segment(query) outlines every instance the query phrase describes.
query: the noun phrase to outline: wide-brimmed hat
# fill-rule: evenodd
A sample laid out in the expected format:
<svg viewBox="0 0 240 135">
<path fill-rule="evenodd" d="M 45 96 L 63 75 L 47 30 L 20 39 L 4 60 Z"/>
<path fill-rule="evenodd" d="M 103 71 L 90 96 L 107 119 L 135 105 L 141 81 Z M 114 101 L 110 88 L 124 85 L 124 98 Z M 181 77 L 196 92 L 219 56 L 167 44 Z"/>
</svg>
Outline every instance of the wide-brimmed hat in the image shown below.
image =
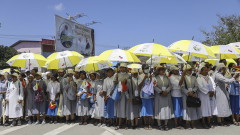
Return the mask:
<svg viewBox="0 0 240 135">
<path fill-rule="evenodd" d="M 11 76 L 18 77 L 20 75 L 18 73 L 15 73 L 11 74 Z"/>
<path fill-rule="evenodd" d="M 36 75 L 42 76 L 42 73 L 41 72 L 37 72 Z"/>
<path fill-rule="evenodd" d="M 68 74 L 74 74 L 74 73 L 73 69 L 69 69 L 67 70 Z"/>
<path fill-rule="evenodd" d="M 185 64 L 183 68 L 183 70 L 185 70 L 192 69 L 191 65 L 187 64 L 188 65 Z"/>
<path fill-rule="evenodd" d="M 139 69 L 134 68 L 130 70 L 132 71 L 131 72 L 132 74 L 140 72 L 137 70 Z"/>
<path fill-rule="evenodd" d="M 170 71 L 177 70 L 179 70 L 179 68 L 174 65 L 173 65 L 170 67 Z"/>
<path fill-rule="evenodd" d="M 125 67 L 126 68 L 127 67 L 127 63 L 122 63 L 121 62 L 120 67 Z"/>
</svg>

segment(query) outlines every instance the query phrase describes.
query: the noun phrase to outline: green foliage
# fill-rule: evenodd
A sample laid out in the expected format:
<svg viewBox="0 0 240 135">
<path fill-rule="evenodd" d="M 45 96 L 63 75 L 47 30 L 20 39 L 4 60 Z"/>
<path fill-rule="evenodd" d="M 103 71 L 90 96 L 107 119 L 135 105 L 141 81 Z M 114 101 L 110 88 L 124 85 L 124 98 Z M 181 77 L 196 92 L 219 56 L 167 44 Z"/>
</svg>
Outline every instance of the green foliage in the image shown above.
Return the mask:
<svg viewBox="0 0 240 135">
<path fill-rule="evenodd" d="M 202 32 L 205 36 L 206 38 L 204 42 L 203 40 L 203 44 L 210 45 L 224 45 L 235 42 L 239 42 L 240 40 L 240 16 L 234 15 L 225 16 L 217 15 L 219 19 L 218 23 L 217 25 L 213 25 L 213 30 L 209 32 L 202 30 Z"/>
<path fill-rule="evenodd" d="M 3 69 L 9 67 L 9 66 L 6 62 L 12 57 L 15 55 L 19 54 L 18 53 L 15 49 L 7 46 L 0 45 L 0 69 Z"/>
</svg>

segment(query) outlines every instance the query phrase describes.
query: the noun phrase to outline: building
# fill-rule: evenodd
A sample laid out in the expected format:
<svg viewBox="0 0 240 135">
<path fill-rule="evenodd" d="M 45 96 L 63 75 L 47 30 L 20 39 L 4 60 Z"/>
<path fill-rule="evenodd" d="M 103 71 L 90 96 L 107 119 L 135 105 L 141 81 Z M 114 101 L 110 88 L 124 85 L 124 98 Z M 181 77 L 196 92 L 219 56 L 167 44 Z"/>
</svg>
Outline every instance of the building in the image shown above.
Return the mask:
<svg viewBox="0 0 240 135">
<path fill-rule="evenodd" d="M 11 47 L 15 49 L 19 52 L 26 53 L 31 52 L 29 53 L 34 53 L 43 55 L 44 57 L 48 57 L 49 55 L 55 51 L 55 41 L 53 40 L 46 39 L 42 39 L 41 41 L 25 40 L 20 40 L 15 43 L 14 44 L 9 47 Z"/>
</svg>

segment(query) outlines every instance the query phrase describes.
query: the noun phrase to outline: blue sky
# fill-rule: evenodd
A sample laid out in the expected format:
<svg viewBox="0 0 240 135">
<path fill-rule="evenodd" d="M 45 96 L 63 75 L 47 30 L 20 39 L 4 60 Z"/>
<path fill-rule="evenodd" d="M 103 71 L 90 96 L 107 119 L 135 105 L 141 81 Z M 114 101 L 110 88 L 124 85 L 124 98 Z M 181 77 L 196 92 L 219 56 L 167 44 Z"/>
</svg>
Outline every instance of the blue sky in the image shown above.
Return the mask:
<svg viewBox="0 0 240 135">
<path fill-rule="evenodd" d="M 84 13 L 88 15 L 88 17 L 78 19 L 78 22 L 83 24 L 93 21 L 91 20 L 103 22 L 102 23 L 90 26 L 95 29 L 95 33 L 96 55 L 100 54 L 104 50 L 117 48 L 120 44 L 120 48 L 133 46 L 141 43 L 152 42 L 153 38 L 157 44 L 158 43 L 167 46 L 176 41 L 180 40 L 191 39 L 194 35 L 194 40 L 199 41 L 204 40 L 204 35 L 199 31 L 202 29 L 210 31 L 213 25 L 217 24 L 218 17 L 215 14 L 228 15 L 234 14 L 239 15 L 240 11 L 240 0 L 0 0 L 0 21 L 1 25 L 0 30 L 0 44 L 10 45 L 19 40 L 23 39 L 34 40 L 38 40 L 42 38 L 50 38 L 55 35 L 54 16 L 56 14 L 67 18 L 66 12 L 72 15 L 79 13 Z M 8 37 L 3 35 L 22 35 Z"/>
</svg>

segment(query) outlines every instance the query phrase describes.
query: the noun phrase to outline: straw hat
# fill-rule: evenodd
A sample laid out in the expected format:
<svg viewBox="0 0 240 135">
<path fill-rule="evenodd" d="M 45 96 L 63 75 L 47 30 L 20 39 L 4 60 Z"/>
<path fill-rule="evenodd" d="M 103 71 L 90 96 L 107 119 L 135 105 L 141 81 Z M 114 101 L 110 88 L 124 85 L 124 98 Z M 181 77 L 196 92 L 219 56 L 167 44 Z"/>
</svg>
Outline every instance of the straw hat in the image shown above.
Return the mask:
<svg viewBox="0 0 240 135">
<path fill-rule="evenodd" d="M 187 70 L 192 68 L 191 65 L 187 64 L 188 65 L 184 65 L 183 70 Z"/>
<path fill-rule="evenodd" d="M 170 71 L 177 70 L 179 70 L 179 68 L 174 65 L 173 65 L 170 67 Z"/>
<path fill-rule="evenodd" d="M 67 70 L 68 74 L 74 74 L 74 73 L 73 69 L 69 69 Z"/>
<path fill-rule="evenodd" d="M 125 67 L 126 68 L 127 67 L 127 63 L 122 63 L 121 62 L 120 67 Z"/>
<path fill-rule="evenodd" d="M 138 73 L 138 69 L 134 68 L 131 70 L 131 72 L 132 74 L 137 73 Z"/>
<path fill-rule="evenodd" d="M 16 73 L 12 73 L 14 74 L 11 74 L 11 76 L 18 77 L 20 75 Z"/>
</svg>

